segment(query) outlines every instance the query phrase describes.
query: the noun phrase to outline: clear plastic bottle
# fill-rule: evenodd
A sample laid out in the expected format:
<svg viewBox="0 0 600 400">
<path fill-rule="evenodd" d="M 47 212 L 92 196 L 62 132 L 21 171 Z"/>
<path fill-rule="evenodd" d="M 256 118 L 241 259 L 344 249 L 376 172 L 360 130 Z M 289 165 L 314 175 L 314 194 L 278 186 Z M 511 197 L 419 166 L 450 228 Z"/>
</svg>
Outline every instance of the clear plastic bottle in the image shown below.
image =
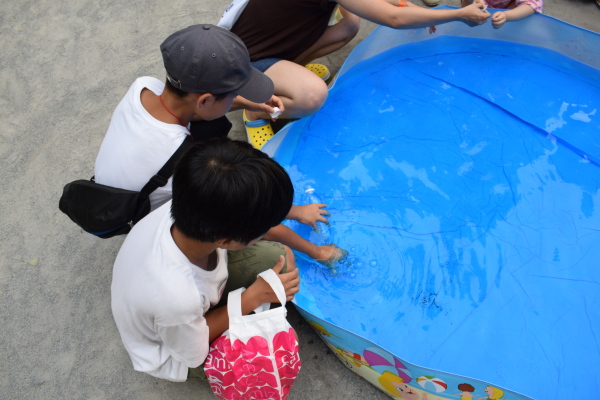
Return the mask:
<svg viewBox="0 0 600 400">
<path fill-rule="evenodd" d="M 313 243 L 319 246 L 325 246 L 334 243 L 334 239 L 331 228 L 328 224 L 319 221 L 316 223 L 317 229 L 315 230 L 311 229 L 309 235 L 308 240 Z M 305 199 L 304 204 L 324 203 L 315 192 L 315 188 L 308 186 L 305 190 Z M 335 276 L 339 274 L 338 269 L 333 265 L 326 265 L 322 263 L 318 264 L 326 266 L 329 270 L 332 276 Z"/>
<path fill-rule="evenodd" d="M 332 240 L 330 228 L 329 228 L 328 224 L 318 221 L 316 224 L 317 230 L 313 231 L 314 237 L 310 239 L 314 243 L 320 246 L 329 244 L 333 242 Z M 306 199 L 305 204 L 324 203 L 316 194 L 314 188 L 309 186 L 305 191 Z"/>
</svg>

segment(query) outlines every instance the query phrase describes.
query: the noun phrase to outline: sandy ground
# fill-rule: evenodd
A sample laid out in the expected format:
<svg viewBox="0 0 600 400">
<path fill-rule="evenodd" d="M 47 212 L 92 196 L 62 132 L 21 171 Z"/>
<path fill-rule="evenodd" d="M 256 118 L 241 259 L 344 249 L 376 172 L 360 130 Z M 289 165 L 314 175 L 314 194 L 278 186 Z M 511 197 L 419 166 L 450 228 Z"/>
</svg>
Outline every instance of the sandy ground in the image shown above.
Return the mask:
<svg viewBox="0 0 600 400">
<path fill-rule="evenodd" d="M 159 45 L 170 33 L 196 23 L 216 23 L 229 0 L 206 0 L 192 3 L 179 0 L 164 2 L 133 0 L 126 1 L 0 0 L 0 172 L 0 180 L 6 189 L 0 196 L 0 364 L 0 399 L 211 399 L 212 395 L 207 385 L 201 382 L 174 383 L 158 380 L 134 371 L 113 322 L 110 309 L 110 287 L 112 264 L 123 239 L 101 240 L 84 233 L 62 214 L 57 207 L 63 185 L 72 180 L 92 176 L 95 157 L 114 109 L 129 86 L 138 76 L 149 75 L 163 79 L 164 75 Z M 385 395 L 344 367 L 292 308 L 289 319 L 299 332 L 304 366 L 289 399 L 385 399 Z M 600 31 L 600 11 L 592 0 L 546 0 L 545 13 L 591 30 Z M 374 24 L 363 22 L 360 34 L 349 46 L 324 60 L 335 73 L 354 45 L 374 29 Z M 234 125 L 232 137 L 244 138 L 240 112 L 229 115 Z"/>
</svg>

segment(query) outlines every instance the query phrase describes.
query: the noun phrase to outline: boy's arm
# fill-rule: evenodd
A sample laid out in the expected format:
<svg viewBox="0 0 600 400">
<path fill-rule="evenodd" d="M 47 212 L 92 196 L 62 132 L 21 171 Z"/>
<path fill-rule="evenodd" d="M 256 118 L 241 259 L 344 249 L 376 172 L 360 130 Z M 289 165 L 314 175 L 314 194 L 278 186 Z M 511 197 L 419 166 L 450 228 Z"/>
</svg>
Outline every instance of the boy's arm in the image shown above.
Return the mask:
<svg viewBox="0 0 600 400">
<path fill-rule="evenodd" d="M 321 257 L 321 247 L 303 238 L 287 226 L 281 224 L 272 228 L 264 235 L 263 240 L 277 242 L 289 247 L 291 249 L 306 254 L 313 259 Z"/>
<path fill-rule="evenodd" d="M 478 25 L 486 22 L 490 14 L 484 10 L 483 1 L 476 0 L 473 4 L 463 8 L 450 10 L 432 10 L 419 7 L 398 7 L 390 0 L 337 0 L 337 3 L 349 11 L 372 22 L 382 25 L 397 29 L 402 29 L 421 28 L 453 21 L 460 21 L 472 26 Z"/>
<path fill-rule="evenodd" d="M 229 111 L 234 111 L 244 109 L 251 111 L 264 112 L 270 114 L 274 112 L 274 107 L 278 107 L 282 112 L 285 110 L 283 103 L 279 97 L 273 95 L 270 100 L 265 103 L 255 103 L 248 100 L 239 95 L 234 98 L 231 107 Z"/>
<path fill-rule="evenodd" d="M 227 306 L 223 306 L 207 312 L 204 316 L 209 328 L 209 343 L 210 343 L 220 336 L 224 331 L 228 329 L 229 325 L 228 313 Z M 248 293 L 250 289 L 249 287 L 248 289 L 242 293 L 242 298 L 241 302 L 242 306 L 242 315 L 246 315 L 267 301 L 260 300 L 260 294 L 253 292 Z"/>
<path fill-rule="evenodd" d="M 324 217 L 330 215 L 328 211 L 324 209 L 327 205 L 323 203 L 314 203 L 301 206 L 292 205 L 289 213 L 287 214 L 286 219 L 289 219 L 297 221 L 303 224 L 310 225 L 316 230 L 316 223 L 319 222 L 328 223 L 328 219 Z"/>
<path fill-rule="evenodd" d="M 242 293 L 242 315 L 247 315 L 263 303 L 279 303 L 277 297 L 268 283 L 259 277 L 247 290 Z M 227 306 L 224 306 L 207 312 L 204 316 L 209 329 L 209 343 L 211 343 L 229 328 L 229 321 L 228 317 Z M 299 291 L 299 277 L 297 268 L 285 273 L 280 273 L 283 268 L 285 261 L 284 257 L 280 256 L 279 262 L 273 268 L 283 284 L 288 301 L 293 299 L 294 295 Z"/>
</svg>

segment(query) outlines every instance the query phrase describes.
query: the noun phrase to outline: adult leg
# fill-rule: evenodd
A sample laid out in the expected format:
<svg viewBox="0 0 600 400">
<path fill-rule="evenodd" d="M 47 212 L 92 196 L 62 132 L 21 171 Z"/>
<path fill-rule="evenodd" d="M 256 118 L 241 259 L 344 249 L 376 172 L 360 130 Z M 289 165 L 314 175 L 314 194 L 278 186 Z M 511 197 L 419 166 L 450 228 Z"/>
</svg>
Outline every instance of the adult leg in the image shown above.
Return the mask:
<svg viewBox="0 0 600 400">
<path fill-rule="evenodd" d="M 265 71 L 265 74 L 271 78 L 274 84 L 275 90 L 274 94 L 280 98 L 284 104 L 285 110 L 281 117 L 290 119 L 297 118 L 301 118 L 312 114 L 322 107 L 327 97 L 327 85 L 320 78 L 310 71 L 302 66 L 290 61 L 282 60 L 273 65 Z M 270 117 L 266 112 L 246 111 L 246 115 L 249 120 L 266 119 L 270 119 Z"/>
<path fill-rule="evenodd" d="M 331 53 L 344 46 L 357 34 L 361 18 L 340 7 L 343 19 L 335 25 L 327 28 L 325 32 L 317 42 L 303 53 L 293 62 L 283 60 L 276 63 L 266 70 L 265 74 L 273 80 L 275 87 L 275 93 L 284 103 L 285 111 L 281 117 L 291 119 L 304 117 L 312 114 L 321 108 L 327 97 L 327 86 L 319 77 L 304 67 L 308 62 Z M 246 115 L 249 120 L 267 119 L 271 118 L 267 113 L 247 111 Z"/>
<path fill-rule="evenodd" d="M 294 62 L 304 66 L 315 59 L 325 56 L 341 48 L 354 38 L 358 32 L 360 25 L 360 17 L 340 7 L 340 11 L 343 17 L 337 24 L 328 27 L 318 41 L 312 46 L 300 55 Z"/>
</svg>

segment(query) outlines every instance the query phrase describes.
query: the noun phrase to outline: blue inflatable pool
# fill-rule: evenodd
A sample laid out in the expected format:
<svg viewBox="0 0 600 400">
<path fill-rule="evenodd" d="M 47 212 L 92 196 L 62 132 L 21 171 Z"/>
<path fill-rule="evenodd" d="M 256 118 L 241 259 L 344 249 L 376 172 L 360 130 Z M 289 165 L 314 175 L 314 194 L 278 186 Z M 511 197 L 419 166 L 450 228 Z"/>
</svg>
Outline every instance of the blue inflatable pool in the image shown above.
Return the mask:
<svg viewBox="0 0 600 400">
<path fill-rule="evenodd" d="M 303 283 L 295 305 L 348 366 L 393 397 L 411 399 L 592 399 L 600 386 L 600 129 L 600 36 L 546 16 L 537 15 L 495 31 L 488 25 L 470 29 L 458 23 L 440 26 L 434 36 L 425 30 L 399 31 L 379 27 L 353 51 L 339 74 L 324 107 L 314 115 L 287 126 L 263 148 L 285 166 L 295 183 L 297 204 L 308 202 L 307 189 L 329 205 L 331 225 L 322 238 L 299 225 L 289 225 L 311 240 L 333 241 L 351 254 L 336 266 L 336 274 L 316 263 L 298 259 Z"/>
</svg>

